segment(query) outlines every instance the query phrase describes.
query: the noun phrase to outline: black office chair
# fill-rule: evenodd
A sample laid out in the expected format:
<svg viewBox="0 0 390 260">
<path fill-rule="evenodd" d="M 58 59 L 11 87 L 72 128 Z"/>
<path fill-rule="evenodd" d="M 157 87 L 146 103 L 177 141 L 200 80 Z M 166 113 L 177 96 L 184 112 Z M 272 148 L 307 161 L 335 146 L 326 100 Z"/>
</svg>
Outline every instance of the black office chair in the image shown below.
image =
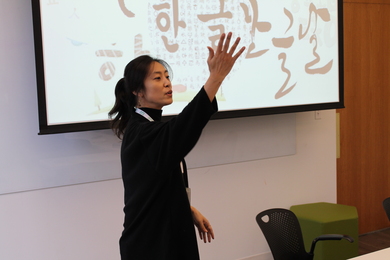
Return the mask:
<svg viewBox="0 0 390 260">
<path fill-rule="evenodd" d="M 389 220 L 390 222 L 390 197 L 385 199 L 384 198 L 382 205 L 383 203 L 383 207 L 386 213 Z"/>
<path fill-rule="evenodd" d="M 345 239 L 350 242 L 354 241 L 352 237 L 346 235 L 332 234 L 321 235 L 315 238 L 312 242 L 310 252 L 306 252 L 301 229 L 299 222 L 296 216 L 292 211 L 286 209 L 276 208 L 263 211 L 256 216 L 256 220 L 266 239 L 275 260 L 312 260 L 314 257 L 314 250 L 317 242 L 323 240 L 338 240 Z"/>
</svg>

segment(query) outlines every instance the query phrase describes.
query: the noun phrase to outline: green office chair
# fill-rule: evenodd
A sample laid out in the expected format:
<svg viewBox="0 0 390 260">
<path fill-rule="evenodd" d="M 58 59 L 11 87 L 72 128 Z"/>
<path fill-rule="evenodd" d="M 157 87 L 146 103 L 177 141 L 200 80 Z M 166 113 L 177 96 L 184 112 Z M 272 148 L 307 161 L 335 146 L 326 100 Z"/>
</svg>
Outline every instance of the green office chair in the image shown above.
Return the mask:
<svg viewBox="0 0 390 260">
<path fill-rule="evenodd" d="M 338 240 L 345 239 L 352 243 L 354 241 L 352 237 L 346 235 L 334 234 L 327 234 L 316 237 L 312 242 L 311 248 L 309 252 L 306 252 L 301 229 L 299 222 L 296 216 L 292 211 L 286 209 L 276 208 L 263 211 L 256 216 L 256 220 L 266 239 L 275 260 L 313 260 L 315 246 L 318 241 L 325 240 Z"/>
</svg>

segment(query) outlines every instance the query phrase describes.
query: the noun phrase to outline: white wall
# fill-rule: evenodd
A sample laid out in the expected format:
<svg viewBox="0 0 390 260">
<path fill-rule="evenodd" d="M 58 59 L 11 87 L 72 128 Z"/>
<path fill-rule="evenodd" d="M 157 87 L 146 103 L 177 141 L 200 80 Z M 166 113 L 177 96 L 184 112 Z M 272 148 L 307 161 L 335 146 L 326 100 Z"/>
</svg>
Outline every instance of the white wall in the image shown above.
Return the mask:
<svg viewBox="0 0 390 260">
<path fill-rule="evenodd" d="M 295 204 L 320 201 L 336 202 L 336 152 L 335 111 L 321 111 L 322 120 L 315 120 L 313 111 L 296 114 L 296 155 L 195 169 L 191 169 L 189 174 L 192 191 L 192 203 L 212 222 L 217 238 L 210 244 L 200 244 L 200 249 L 203 260 L 231 260 L 247 258 L 254 260 L 270 260 L 269 249 L 254 219 L 259 211 L 273 207 L 288 207 Z M 15 260 L 79 260 L 92 259 L 96 260 L 119 259 L 118 243 L 123 219 L 122 211 L 123 193 L 121 179 L 115 179 L 91 183 L 0 195 L 0 259 Z M 34 57 L 32 42 L 31 10 L 30 1 L 24 0 L 0 0 L 0 60 L 1 64 L 0 77 L 0 106 L 1 110 L 0 161 L 0 181 L 6 181 L 12 178 L 22 183 L 47 182 L 36 175 L 18 180 L 19 172 L 29 172 L 29 167 L 34 164 L 34 149 L 40 150 L 31 140 L 37 139 L 38 123 L 36 108 Z M 117 161 L 119 144 L 109 152 L 108 170 L 119 172 Z M 107 130 L 90 133 L 95 143 L 112 133 Z M 74 152 L 79 152 L 75 135 L 66 135 L 65 142 L 73 146 Z M 45 138 L 45 143 L 57 143 L 64 135 L 57 135 Z M 51 145 L 48 153 L 56 154 L 62 152 L 62 147 Z M 102 147 L 88 146 L 88 149 L 96 149 L 97 154 Z"/>
<path fill-rule="evenodd" d="M 192 203 L 208 217 L 211 222 L 216 233 L 216 240 L 210 245 L 201 245 L 200 249 L 203 259 L 214 260 L 224 259 L 228 260 L 239 259 L 253 255 L 261 254 L 269 250 L 262 234 L 255 221 L 256 214 L 265 209 L 276 207 L 289 208 L 291 205 L 321 201 L 330 202 L 336 202 L 336 159 L 335 111 L 321 111 L 322 120 L 314 120 L 314 112 L 297 113 L 297 151 L 296 155 L 214 167 L 191 170 L 190 175 L 190 181 L 192 188 Z M 250 260 L 264 260 L 273 258 L 254 258 Z"/>
<path fill-rule="evenodd" d="M 200 250 L 203 260 L 233 260 L 260 255 L 252 260 L 271 259 L 267 253 L 269 249 L 260 230 L 255 223 L 255 215 L 262 210 L 273 207 L 287 207 L 296 204 L 321 201 L 336 202 L 335 136 L 335 111 L 323 111 L 321 120 L 314 120 L 314 112 L 309 112 L 297 114 L 297 155 L 190 170 L 190 181 L 192 188 L 192 203 L 208 217 L 212 223 L 217 238 L 210 244 L 200 243 Z M 26 192 L 4 195 L 0 195 L 0 259 L 15 260 L 79 260 L 92 259 L 96 260 L 119 259 L 117 242 L 120 235 L 122 222 L 122 202 L 123 196 L 121 180 L 114 180 Z M 266 254 L 266 258 L 260 258 L 261 254 Z M 2 152 L 7 149 L 1 148 Z"/>
</svg>

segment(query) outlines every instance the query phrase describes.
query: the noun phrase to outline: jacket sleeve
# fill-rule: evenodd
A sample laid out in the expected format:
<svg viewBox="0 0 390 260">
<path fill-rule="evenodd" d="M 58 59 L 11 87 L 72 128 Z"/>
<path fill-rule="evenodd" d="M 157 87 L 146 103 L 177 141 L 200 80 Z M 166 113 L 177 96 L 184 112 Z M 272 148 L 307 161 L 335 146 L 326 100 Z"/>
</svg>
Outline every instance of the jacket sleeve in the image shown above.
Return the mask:
<svg viewBox="0 0 390 260">
<path fill-rule="evenodd" d="M 183 110 L 179 115 L 166 122 L 152 122 L 143 125 L 141 141 L 147 150 L 146 153 L 151 163 L 155 165 L 157 171 L 161 171 L 168 170 L 182 160 L 192 149 L 196 144 L 201 134 L 203 129 L 212 115 L 218 111 L 217 102 L 215 98 L 211 103 L 203 87 L 194 98 Z"/>
</svg>

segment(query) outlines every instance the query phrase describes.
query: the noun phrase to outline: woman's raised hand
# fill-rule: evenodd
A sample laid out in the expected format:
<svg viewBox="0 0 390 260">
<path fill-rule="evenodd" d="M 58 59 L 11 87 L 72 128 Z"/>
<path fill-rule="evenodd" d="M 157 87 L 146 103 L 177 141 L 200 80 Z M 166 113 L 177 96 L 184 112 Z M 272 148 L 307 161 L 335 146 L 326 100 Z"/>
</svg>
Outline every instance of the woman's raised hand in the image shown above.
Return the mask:
<svg viewBox="0 0 390 260">
<path fill-rule="evenodd" d="M 230 32 L 226 35 L 224 32 L 221 36 L 216 50 L 214 51 L 211 47 L 207 47 L 209 51 L 209 55 L 207 61 L 210 73 L 210 75 L 204 87 L 211 101 L 213 100 L 222 82 L 229 73 L 238 58 L 244 51 L 246 47 L 243 47 L 235 53 L 240 40 L 239 36 L 230 48 L 230 42 L 232 37 L 232 33 Z"/>
</svg>

